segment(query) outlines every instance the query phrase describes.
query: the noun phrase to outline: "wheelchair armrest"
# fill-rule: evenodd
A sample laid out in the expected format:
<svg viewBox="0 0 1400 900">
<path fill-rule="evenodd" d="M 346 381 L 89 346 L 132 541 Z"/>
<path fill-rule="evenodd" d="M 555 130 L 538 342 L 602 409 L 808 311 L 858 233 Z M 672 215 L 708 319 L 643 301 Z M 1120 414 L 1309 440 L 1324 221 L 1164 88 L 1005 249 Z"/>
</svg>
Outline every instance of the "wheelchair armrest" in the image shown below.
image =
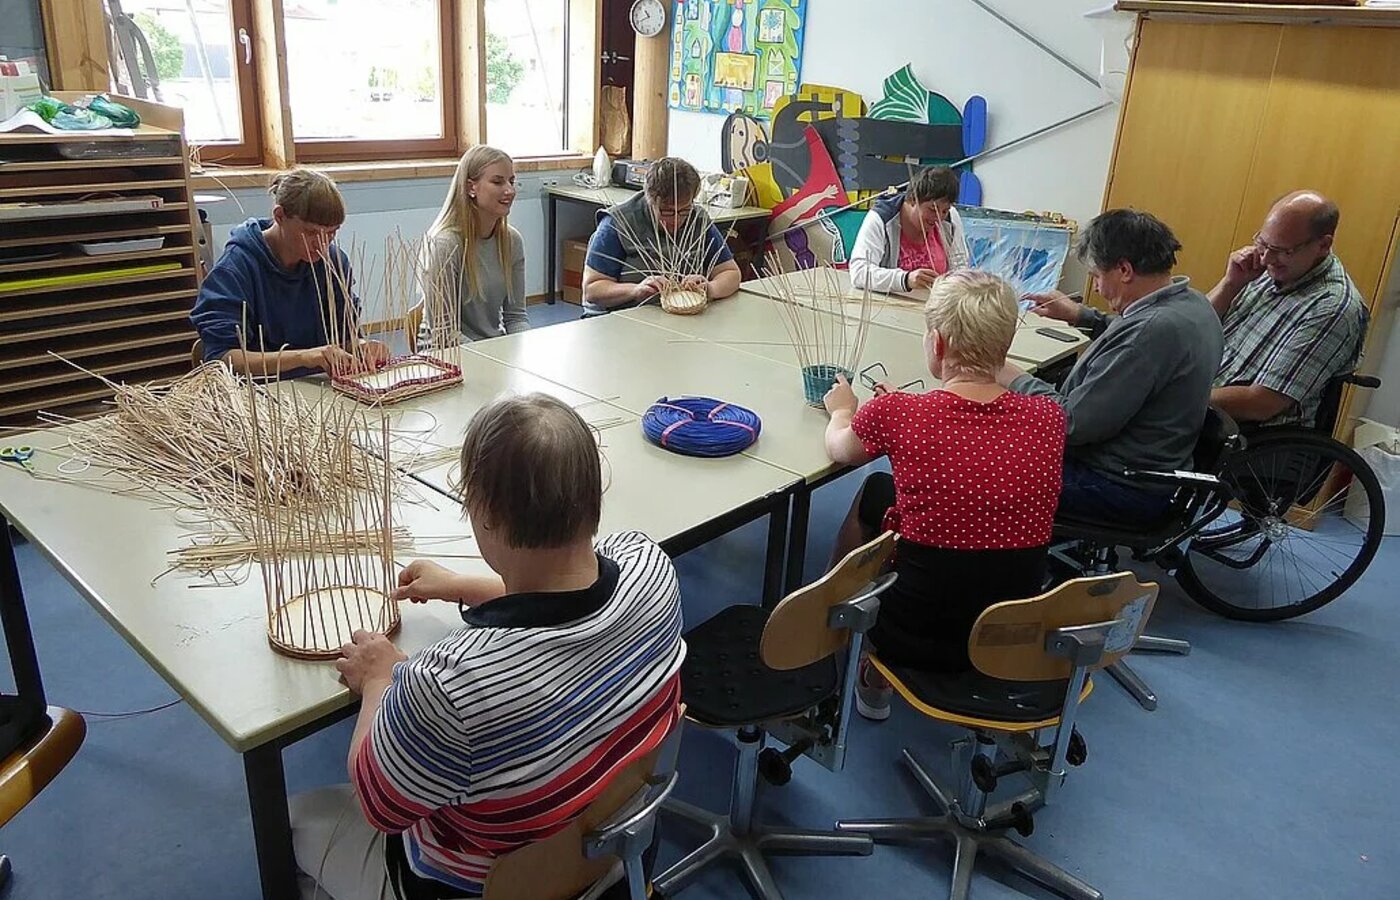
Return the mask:
<svg viewBox="0 0 1400 900">
<path fill-rule="evenodd" d="M 1344 382 L 1358 387 L 1370 389 L 1375 389 L 1381 387 L 1381 379 L 1375 376 L 1352 373 L 1344 378 Z"/>
<path fill-rule="evenodd" d="M 1222 484 L 1215 475 L 1185 470 L 1163 471 L 1125 470 L 1124 476 L 1128 478 L 1154 484 L 1166 484 L 1193 490 L 1207 488 L 1217 488 Z"/>
</svg>

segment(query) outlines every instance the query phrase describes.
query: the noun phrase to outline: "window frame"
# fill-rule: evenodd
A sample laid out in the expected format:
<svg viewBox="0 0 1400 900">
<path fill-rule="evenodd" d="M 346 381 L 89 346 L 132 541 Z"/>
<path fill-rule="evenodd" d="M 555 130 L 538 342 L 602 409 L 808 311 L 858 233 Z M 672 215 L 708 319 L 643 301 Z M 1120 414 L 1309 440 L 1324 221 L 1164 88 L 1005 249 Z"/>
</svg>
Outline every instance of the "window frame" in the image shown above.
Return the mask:
<svg viewBox="0 0 1400 900">
<path fill-rule="evenodd" d="M 302 163 L 419 161 L 452 158 L 486 139 L 485 64 L 485 0 L 438 0 L 443 135 L 437 138 L 397 139 L 390 137 L 353 140 L 294 137 L 286 62 L 284 0 L 228 0 L 232 33 L 242 140 L 199 144 L 201 162 L 232 168 L 287 168 Z M 517 162 L 551 164 L 589 157 L 600 140 L 601 36 L 604 4 L 628 0 L 568 0 L 565 28 L 563 106 L 565 147 L 561 152 L 521 155 Z M 47 59 L 56 90 L 110 91 L 110 64 L 104 0 L 39 0 L 45 31 Z M 245 29 L 251 40 L 251 62 L 246 62 L 238 31 Z"/>
<path fill-rule="evenodd" d="M 476 3 L 481 0 L 437 0 L 438 12 L 439 66 L 441 93 L 439 100 L 441 136 L 434 138 L 377 138 L 355 139 L 333 138 L 302 138 L 296 136 L 294 115 L 288 124 L 292 135 L 295 155 L 298 162 L 328 162 L 415 159 L 456 154 L 461 146 L 458 122 L 458 94 L 459 85 L 457 43 L 457 13 L 459 5 Z M 284 85 L 284 109 L 290 110 L 290 82 Z M 285 55 L 285 35 L 282 42 Z"/>
</svg>

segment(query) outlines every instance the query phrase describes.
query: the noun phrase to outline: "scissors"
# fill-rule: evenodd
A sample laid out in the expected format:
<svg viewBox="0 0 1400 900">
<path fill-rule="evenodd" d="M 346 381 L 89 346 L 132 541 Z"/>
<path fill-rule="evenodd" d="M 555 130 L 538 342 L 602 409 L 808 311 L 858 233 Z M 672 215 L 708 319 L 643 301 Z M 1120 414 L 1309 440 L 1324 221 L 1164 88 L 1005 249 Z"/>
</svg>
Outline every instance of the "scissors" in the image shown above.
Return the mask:
<svg viewBox="0 0 1400 900">
<path fill-rule="evenodd" d="M 17 447 L 7 446 L 0 449 L 0 461 L 15 463 L 32 471 L 30 460 L 34 454 L 33 448 L 26 445 Z"/>
</svg>

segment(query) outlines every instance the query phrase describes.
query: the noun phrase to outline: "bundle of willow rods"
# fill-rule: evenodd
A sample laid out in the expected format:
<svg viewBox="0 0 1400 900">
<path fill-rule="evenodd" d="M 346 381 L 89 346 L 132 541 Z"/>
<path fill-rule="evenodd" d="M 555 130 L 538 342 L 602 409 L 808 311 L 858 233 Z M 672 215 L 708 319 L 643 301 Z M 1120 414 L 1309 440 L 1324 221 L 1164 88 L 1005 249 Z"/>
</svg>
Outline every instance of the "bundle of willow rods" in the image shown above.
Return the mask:
<svg viewBox="0 0 1400 900">
<path fill-rule="evenodd" d="M 143 497 L 159 507 L 178 510 L 182 522 L 201 534 L 187 552 L 175 554 L 175 567 L 205 573 L 218 558 L 239 565 L 267 515 L 283 520 L 316 519 L 351 495 L 380 492 L 383 488 L 382 463 L 367 450 L 345 451 L 346 430 L 365 428 L 363 419 L 331 404 L 305 400 L 279 384 L 251 387 L 221 363 L 210 363 L 173 382 L 162 385 L 108 383 L 116 393 L 114 412 L 99 419 L 76 421 L 49 417 L 51 422 L 66 424 L 72 453 L 105 474 L 100 486 L 113 493 Z M 380 546 L 383 536 L 348 528 L 320 549 L 341 552 Z M 255 418 L 278 427 L 252 428 Z M 210 555 L 210 549 L 222 545 L 226 551 Z"/>
</svg>

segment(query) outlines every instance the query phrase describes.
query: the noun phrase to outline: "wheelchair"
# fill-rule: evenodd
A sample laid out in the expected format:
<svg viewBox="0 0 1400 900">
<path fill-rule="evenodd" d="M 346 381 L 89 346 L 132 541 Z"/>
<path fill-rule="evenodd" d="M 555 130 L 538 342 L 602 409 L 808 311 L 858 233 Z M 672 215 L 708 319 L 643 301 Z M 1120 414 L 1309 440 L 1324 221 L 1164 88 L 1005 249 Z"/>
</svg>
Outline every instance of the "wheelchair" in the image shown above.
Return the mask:
<svg viewBox="0 0 1400 900">
<path fill-rule="evenodd" d="M 1195 447 L 1191 471 L 1159 472 L 1128 471 L 1123 475 L 1140 483 L 1175 487 L 1170 515 L 1155 525 L 1140 528 L 1057 518 L 1052 555 L 1081 574 L 1103 574 L 1117 568 L 1117 547 L 1126 547 L 1136 560 L 1153 562 L 1175 577 L 1188 596 L 1208 610 L 1232 619 L 1257 622 L 1280 621 L 1311 613 L 1340 596 L 1362 576 L 1381 544 L 1385 523 L 1384 496 L 1374 472 L 1354 450 L 1331 437 L 1346 385 L 1372 389 L 1380 386 L 1379 378 L 1347 372 L 1327 384 L 1315 427 L 1279 426 L 1242 429 L 1224 412 L 1211 407 Z M 1350 492 L 1364 492 L 1370 515 L 1366 525 L 1353 525 L 1341 515 Z M 1148 645 L 1142 648 L 1186 652 L 1178 647 Z"/>
</svg>

